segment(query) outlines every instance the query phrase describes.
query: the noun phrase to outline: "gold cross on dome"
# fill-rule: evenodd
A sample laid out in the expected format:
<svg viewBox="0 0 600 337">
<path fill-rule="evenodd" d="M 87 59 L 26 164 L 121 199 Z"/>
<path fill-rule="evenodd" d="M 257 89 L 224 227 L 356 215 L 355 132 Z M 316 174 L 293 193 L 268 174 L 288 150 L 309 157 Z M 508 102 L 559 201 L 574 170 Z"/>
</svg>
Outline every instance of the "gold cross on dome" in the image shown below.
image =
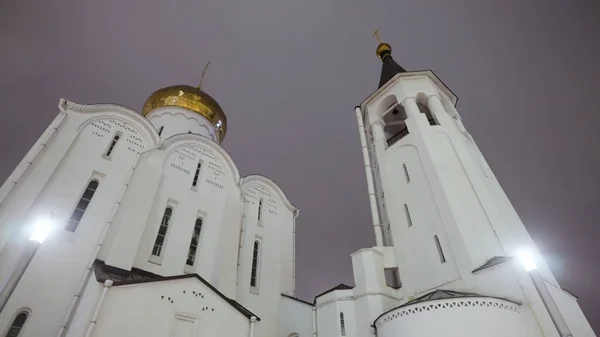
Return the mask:
<svg viewBox="0 0 600 337">
<path fill-rule="evenodd" d="M 373 37 L 376 37 L 379 43 L 382 43 L 382 41 L 379 35 L 379 29 L 376 29 L 374 32 Z"/>
<path fill-rule="evenodd" d="M 204 68 L 202 73 L 201 76 L 199 85 L 197 87 L 198 89 L 202 89 L 201 88 L 206 71 L 210 63 L 210 61 L 209 61 Z"/>
</svg>

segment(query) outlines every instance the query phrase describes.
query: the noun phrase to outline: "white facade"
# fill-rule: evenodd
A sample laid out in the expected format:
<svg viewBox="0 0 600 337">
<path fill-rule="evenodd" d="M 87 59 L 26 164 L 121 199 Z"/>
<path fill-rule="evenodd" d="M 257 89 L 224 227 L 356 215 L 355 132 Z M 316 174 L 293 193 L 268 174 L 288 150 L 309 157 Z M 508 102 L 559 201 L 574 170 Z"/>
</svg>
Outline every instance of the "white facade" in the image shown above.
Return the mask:
<svg viewBox="0 0 600 337">
<path fill-rule="evenodd" d="M 295 217 L 299 214 L 278 186 L 267 178 L 255 175 L 242 178 L 233 160 L 218 144 L 215 127 L 199 114 L 177 107 L 159 108 L 145 116 L 117 105 L 81 105 L 61 99 L 57 117 L 0 189 L 0 283 L 6 280 L 25 249 L 36 219 L 51 217 L 55 228 L 39 248 L 0 315 L 0 336 L 4 336 L 18 313 L 25 310 L 28 316 L 19 336 L 85 336 L 92 320 L 93 327 L 87 336 L 150 335 L 157 333 L 174 336 L 212 336 L 217 331 L 228 336 L 247 336 L 251 332 L 263 336 L 277 336 L 280 294 L 294 295 L 294 249 Z M 259 242 L 256 280 L 250 288 L 255 242 Z M 204 294 L 209 311 L 195 304 L 191 291 Z M 167 304 L 158 294 L 172 297 L 175 303 Z M 105 278 L 112 284 L 104 287 Z M 196 275 L 201 278 L 179 278 Z M 197 243 L 191 241 L 198 234 Z"/>
<path fill-rule="evenodd" d="M 465 129 L 455 108 L 456 98 L 431 71 L 415 72 L 399 71 L 356 109 L 363 152 L 377 246 L 354 253 L 352 257 L 355 287 L 327 293 L 316 298 L 318 332 L 319 336 L 340 336 L 341 313 L 355 320 L 344 320 L 345 335 L 351 337 L 474 336 L 595 336 L 577 303 L 576 297 L 563 290 L 541 258 L 536 247 L 472 138 Z M 537 263 L 537 270 L 527 272 L 518 259 L 526 253 Z"/>
<path fill-rule="evenodd" d="M 58 115 L 0 190 L 0 306 L 9 288 L 14 289 L 0 313 L 0 337 L 46 336 L 69 337 L 137 336 L 318 337 L 505 336 L 509 337 L 595 336 L 574 296 L 562 289 L 550 271 L 454 107 L 457 99 L 431 71 L 406 72 L 394 63 L 395 75 L 382 79 L 381 87 L 356 109 L 376 244 L 351 254 L 355 286 L 340 285 L 316 297 L 314 304 L 295 298 L 295 221 L 298 211 L 274 182 L 258 174 L 242 178 L 233 160 L 219 145 L 221 120 L 214 125 L 199 112 L 179 106 L 161 106 L 144 115 L 116 105 L 81 105 L 61 99 Z M 43 244 L 33 246 L 29 239 L 37 220 L 50 218 L 55 227 Z M 537 263 L 537 270 L 527 272 L 517 260 L 526 252 Z M 380 44 L 380 55 L 390 66 L 390 45 Z M 33 247 L 38 247 L 29 264 L 19 267 Z M 14 288 L 9 287 L 17 272 L 24 271 Z"/>
</svg>

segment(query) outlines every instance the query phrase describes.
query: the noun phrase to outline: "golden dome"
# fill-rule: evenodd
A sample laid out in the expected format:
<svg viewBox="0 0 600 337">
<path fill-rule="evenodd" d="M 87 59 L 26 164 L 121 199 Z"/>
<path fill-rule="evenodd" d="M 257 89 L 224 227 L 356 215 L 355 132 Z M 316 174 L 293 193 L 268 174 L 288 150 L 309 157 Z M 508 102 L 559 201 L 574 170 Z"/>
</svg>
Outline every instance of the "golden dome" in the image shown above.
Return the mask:
<svg viewBox="0 0 600 337">
<path fill-rule="evenodd" d="M 217 130 L 218 139 L 220 143 L 224 139 L 227 129 L 227 119 L 225 114 L 217 101 L 209 95 L 198 88 L 186 85 L 176 85 L 160 89 L 151 94 L 144 104 L 141 115 L 145 116 L 153 110 L 158 108 L 171 106 L 180 107 L 199 114 L 205 118 L 214 125 Z"/>
</svg>

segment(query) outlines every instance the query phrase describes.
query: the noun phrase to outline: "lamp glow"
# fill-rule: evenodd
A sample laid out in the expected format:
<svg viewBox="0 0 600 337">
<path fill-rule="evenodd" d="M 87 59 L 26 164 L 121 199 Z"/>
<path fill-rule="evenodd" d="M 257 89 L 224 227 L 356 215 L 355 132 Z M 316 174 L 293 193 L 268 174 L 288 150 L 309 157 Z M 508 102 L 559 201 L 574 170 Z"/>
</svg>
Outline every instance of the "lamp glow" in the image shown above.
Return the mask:
<svg viewBox="0 0 600 337">
<path fill-rule="evenodd" d="M 34 225 L 34 230 L 32 234 L 29 239 L 31 241 L 36 241 L 40 243 L 42 243 L 46 238 L 52 229 L 52 225 L 53 225 L 52 221 L 49 219 L 41 219 Z"/>
<path fill-rule="evenodd" d="M 528 271 L 537 270 L 536 260 L 534 256 L 534 255 L 529 252 L 522 252 L 518 257 L 519 260 L 527 272 Z"/>
</svg>

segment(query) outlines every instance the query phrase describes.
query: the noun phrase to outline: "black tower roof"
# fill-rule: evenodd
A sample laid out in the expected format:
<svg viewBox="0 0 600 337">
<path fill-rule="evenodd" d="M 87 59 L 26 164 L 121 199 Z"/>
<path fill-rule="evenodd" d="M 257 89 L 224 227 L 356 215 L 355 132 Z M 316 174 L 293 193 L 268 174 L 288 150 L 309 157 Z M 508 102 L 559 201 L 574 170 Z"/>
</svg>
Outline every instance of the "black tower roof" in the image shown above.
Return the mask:
<svg viewBox="0 0 600 337">
<path fill-rule="evenodd" d="M 378 88 L 380 88 L 384 85 L 397 74 L 406 72 L 406 70 L 397 63 L 393 58 L 391 54 L 392 50 L 391 46 L 388 44 L 381 41 L 377 48 L 377 53 L 378 57 L 382 60 L 382 68 Z"/>
</svg>

